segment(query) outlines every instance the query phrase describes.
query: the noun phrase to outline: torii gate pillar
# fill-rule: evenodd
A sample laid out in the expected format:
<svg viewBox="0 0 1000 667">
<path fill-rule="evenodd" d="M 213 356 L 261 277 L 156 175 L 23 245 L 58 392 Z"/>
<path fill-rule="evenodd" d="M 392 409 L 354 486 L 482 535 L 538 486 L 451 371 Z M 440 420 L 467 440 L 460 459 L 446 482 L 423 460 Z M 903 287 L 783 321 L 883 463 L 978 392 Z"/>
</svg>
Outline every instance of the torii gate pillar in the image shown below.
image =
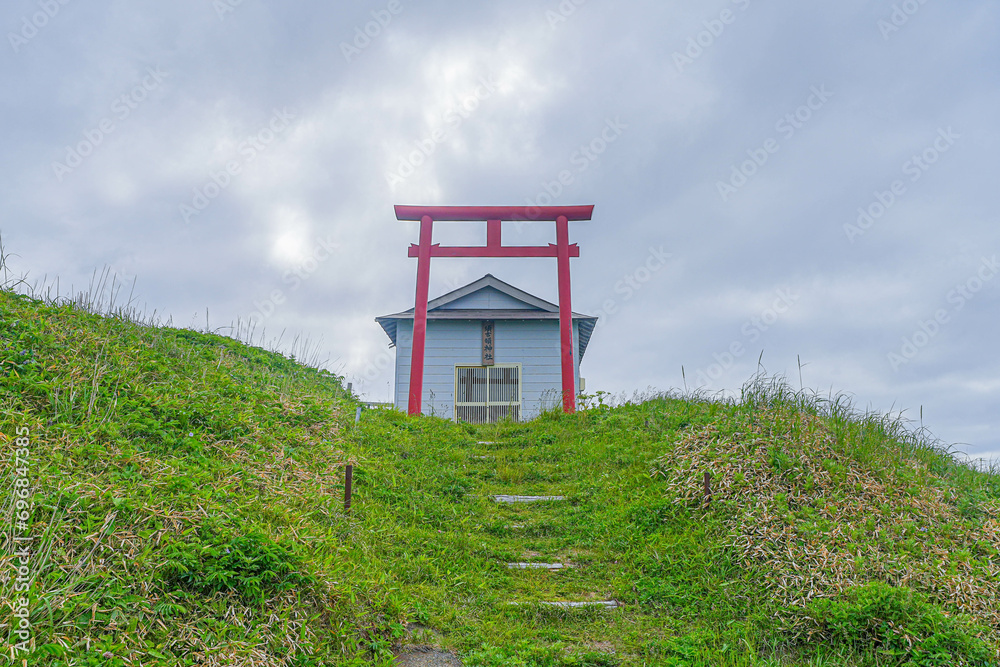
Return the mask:
<svg viewBox="0 0 1000 667">
<path fill-rule="evenodd" d="M 579 246 L 569 243 L 569 221 L 591 220 L 593 206 L 501 207 L 425 207 L 396 205 L 394 209 L 398 220 L 420 221 L 419 243 L 409 247 L 409 256 L 418 259 L 408 403 L 408 414 L 421 414 L 430 266 L 431 257 L 553 257 L 557 259 L 563 410 L 568 413 L 575 412 L 575 349 L 572 326 L 570 257 L 579 257 Z M 487 225 L 487 244 L 479 247 L 458 246 L 446 247 L 431 243 L 434 221 L 485 221 Z M 545 246 L 503 246 L 501 240 L 502 221 L 535 222 L 554 222 L 556 226 L 556 243 Z"/>
</svg>

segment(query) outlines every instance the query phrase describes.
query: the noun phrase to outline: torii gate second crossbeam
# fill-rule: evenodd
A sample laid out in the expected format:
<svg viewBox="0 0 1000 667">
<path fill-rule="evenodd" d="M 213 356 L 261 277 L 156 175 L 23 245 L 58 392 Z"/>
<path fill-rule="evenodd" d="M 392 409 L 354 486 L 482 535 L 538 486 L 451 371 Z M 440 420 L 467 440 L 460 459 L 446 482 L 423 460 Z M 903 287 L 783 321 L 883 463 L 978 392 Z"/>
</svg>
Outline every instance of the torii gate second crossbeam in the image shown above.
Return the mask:
<svg viewBox="0 0 1000 667">
<path fill-rule="evenodd" d="M 418 259 L 408 403 L 408 414 L 421 414 L 430 267 L 431 257 L 553 257 L 557 258 L 563 407 L 565 412 L 575 412 L 575 384 L 574 363 L 575 353 L 572 326 L 570 257 L 579 257 L 579 246 L 569 243 L 569 221 L 590 220 L 594 206 L 497 207 L 483 206 L 443 206 L 431 207 L 398 205 L 394 207 L 398 221 L 420 221 L 419 243 L 409 246 L 409 256 Z M 485 246 L 457 246 L 445 247 L 432 243 L 433 221 L 485 221 L 487 225 L 487 242 Z M 502 221 L 533 222 L 554 222 L 556 226 L 556 243 L 543 246 L 503 246 L 501 240 Z"/>
</svg>

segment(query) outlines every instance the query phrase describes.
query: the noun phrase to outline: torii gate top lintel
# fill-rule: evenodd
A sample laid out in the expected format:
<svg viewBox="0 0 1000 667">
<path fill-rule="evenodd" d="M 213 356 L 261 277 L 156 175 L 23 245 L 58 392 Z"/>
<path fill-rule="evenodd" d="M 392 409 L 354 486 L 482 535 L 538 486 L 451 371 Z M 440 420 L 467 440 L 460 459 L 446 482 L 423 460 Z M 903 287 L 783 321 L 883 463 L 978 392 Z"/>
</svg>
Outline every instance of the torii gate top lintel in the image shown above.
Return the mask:
<svg viewBox="0 0 1000 667">
<path fill-rule="evenodd" d="M 594 206 L 548 206 L 540 207 L 494 206 L 421 206 L 396 205 L 394 209 L 398 221 L 418 221 L 427 215 L 434 221 L 486 221 L 493 220 L 527 222 L 556 221 L 559 216 L 564 216 L 569 221 L 582 221 L 591 219 Z"/>
<path fill-rule="evenodd" d="M 569 221 L 590 221 L 594 206 L 411 206 L 395 205 L 394 210 L 399 221 L 420 221 L 419 244 L 410 245 L 408 255 L 418 259 L 408 406 L 409 415 L 421 413 L 430 265 L 431 257 L 555 257 L 558 261 L 559 322 L 563 409 L 567 412 L 575 411 L 575 349 L 572 331 L 571 288 L 569 259 L 579 256 L 579 246 L 569 243 Z M 433 222 L 487 222 L 487 242 L 485 246 L 460 246 L 442 247 L 432 242 Z M 501 239 L 501 224 L 505 222 L 554 222 L 556 227 L 556 243 L 545 246 L 503 246 Z"/>
</svg>

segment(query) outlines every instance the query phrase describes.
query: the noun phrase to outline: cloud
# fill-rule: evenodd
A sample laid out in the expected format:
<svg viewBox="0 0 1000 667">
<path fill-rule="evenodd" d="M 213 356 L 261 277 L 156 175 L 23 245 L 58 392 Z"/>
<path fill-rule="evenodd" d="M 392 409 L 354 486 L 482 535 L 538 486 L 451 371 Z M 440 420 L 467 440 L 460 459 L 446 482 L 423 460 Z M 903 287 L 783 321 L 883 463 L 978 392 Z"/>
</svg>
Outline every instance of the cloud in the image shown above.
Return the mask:
<svg viewBox="0 0 1000 667">
<path fill-rule="evenodd" d="M 405 254 L 417 225 L 394 220 L 392 204 L 521 204 L 544 195 L 559 203 L 595 203 L 595 220 L 571 227 L 582 256 L 573 263 L 575 307 L 605 316 L 582 365 L 589 387 L 616 391 L 681 385 L 680 369 L 706 372 L 738 342 L 744 348 L 711 384 L 732 392 L 755 370 L 761 351 L 766 368 L 797 380 L 800 355 L 806 386 L 852 392 L 859 403 L 883 409 L 925 406 L 925 425 L 971 454 L 997 450 L 996 284 L 988 283 L 907 363 L 894 371 L 886 357 L 948 303 L 948 292 L 975 272 L 983 256 L 999 252 L 991 178 L 996 153 L 997 43 L 991 33 L 998 9 L 984 0 L 955 5 L 928 2 L 885 40 L 878 26 L 893 4 L 853 1 L 830 7 L 739 0 L 704 4 L 636 0 L 618 4 L 505 2 L 462 6 L 440 1 L 343 7 L 313 2 L 278 6 L 246 0 L 219 14 L 211 3 L 187 1 L 142 8 L 112 2 L 68 3 L 26 44 L 2 58 L 4 161 L 0 164 L 1 232 L 23 268 L 80 285 L 105 263 L 136 280 L 142 301 L 179 322 L 199 322 L 206 307 L 219 326 L 271 309 L 263 324 L 269 332 L 294 331 L 323 342 L 325 355 L 379 399 L 392 372 L 365 373 L 389 348 L 373 317 L 412 306 L 414 264 Z M 436 295 L 490 272 L 550 301 L 555 298 L 555 273 L 550 261 L 438 261 L 433 266 L 431 292 Z M 950 127 L 961 136 L 914 181 L 904 165 Z M 844 231 L 899 179 L 906 188 L 852 243 Z M 96 133 L 104 135 L 80 164 L 60 180 L 51 166 Z M 0 25 L 13 32 L 37 5 L 24 0 L 6 8 Z M 628 290 L 625 278 L 639 279 L 652 247 L 670 255 L 664 266 Z M 474 243 L 482 229 L 439 226 L 440 240 Z M 718 187 L 756 155 L 751 175 L 723 200 Z M 518 243 L 544 242 L 551 230 L 541 227 L 504 232 Z M 375 20 L 368 43 L 348 61 L 342 48 Z M 800 296 L 762 329 L 780 289 Z M 701 39 L 700 53 L 679 69 L 674 56 Z M 611 142 L 598 142 L 609 121 L 627 126 Z M 824 85 L 833 95 L 811 109 L 809 101 Z M 164 72 L 161 83 L 141 89 L 151 69 Z M 810 108 L 791 133 L 781 121 Z M 181 207 L 206 203 L 185 221 Z"/>
</svg>

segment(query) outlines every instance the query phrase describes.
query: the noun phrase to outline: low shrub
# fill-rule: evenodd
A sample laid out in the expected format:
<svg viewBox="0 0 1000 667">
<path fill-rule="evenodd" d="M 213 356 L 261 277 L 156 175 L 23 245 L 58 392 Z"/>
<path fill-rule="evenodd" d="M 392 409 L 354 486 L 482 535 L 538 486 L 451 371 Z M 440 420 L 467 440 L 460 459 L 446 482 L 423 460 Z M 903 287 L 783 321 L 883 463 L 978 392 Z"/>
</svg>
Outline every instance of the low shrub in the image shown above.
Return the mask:
<svg viewBox="0 0 1000 667">
<path fill-rule="evenodd" d="M 300 563 L 287 546 L 276 543 L 260 532 L 209 542 L 175 542 L 164 548 L 168 560 L 163 570 L 165 581 L 198 593 L 209 595 L 219 592 L 232 592 L 252 603 L 261 603 L 271 594 L 314 583 L 314 578 L 299 571 Z"/>
<path fill-rule="evenodd" d="M 986 643 L 976 635 L 982 631 L 966 617 L 948 615 L 922 595 L 904 587 L 894 587 L 882 582 L 874 582 L 848 590 L 836 599 L 814 599 L 797 613 L 813 626 L 811 634 L 818 634 L 833 644 L 849 646 L 861 653 L 875 653 L 881 664 L 913 667 L 962 666 L 986 667 L 1000 665 Z"/>
</svg>

